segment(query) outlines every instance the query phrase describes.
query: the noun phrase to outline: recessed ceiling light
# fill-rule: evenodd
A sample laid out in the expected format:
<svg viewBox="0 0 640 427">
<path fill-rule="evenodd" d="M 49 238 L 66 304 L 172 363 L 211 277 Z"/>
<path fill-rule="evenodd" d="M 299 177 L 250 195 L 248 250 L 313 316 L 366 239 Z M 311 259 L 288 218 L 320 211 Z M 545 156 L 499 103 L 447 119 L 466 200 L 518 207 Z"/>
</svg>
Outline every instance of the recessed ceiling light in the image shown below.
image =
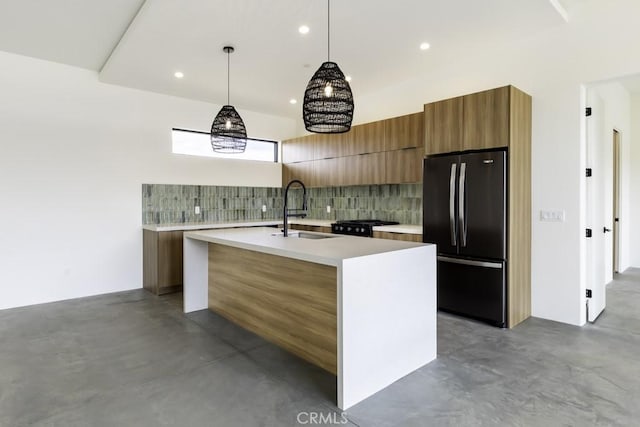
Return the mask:
<svg viewBox="0 0 640 427">
<path fill-rule="evenodd" d="M 348 82 L 351 82 L 352 78 L 350 75 L 346 75 L 348 76 L 345 76 L 345 80 Z"/>
<path fill-rule="evenodd" d="M 307 25 L 303 25 L 298 28 L 299 33 L 304 35 L 305 34 L 309 33 L 310 29 Z"/>
<path fill-rule="evenodd" d="M 183 73 L 179 71 L 178 71 L 174 73 L 174 76 L 179 79 L 182 79 L 184 77 L 184 73 Z"/>
<path fill-rule="evenodd" d="M 430 48 L 430 44 L 425 42 L 423 42 L 422 44 L 421 42 L 420 49 L 423 50 L 428 50 Z"/>
<path fill-rule="evenodd" d="M 297 102 L 297 100 L 295 99 L 290 99 L 289 102 L 291 104 L 296 104 Z"/>
</svg>

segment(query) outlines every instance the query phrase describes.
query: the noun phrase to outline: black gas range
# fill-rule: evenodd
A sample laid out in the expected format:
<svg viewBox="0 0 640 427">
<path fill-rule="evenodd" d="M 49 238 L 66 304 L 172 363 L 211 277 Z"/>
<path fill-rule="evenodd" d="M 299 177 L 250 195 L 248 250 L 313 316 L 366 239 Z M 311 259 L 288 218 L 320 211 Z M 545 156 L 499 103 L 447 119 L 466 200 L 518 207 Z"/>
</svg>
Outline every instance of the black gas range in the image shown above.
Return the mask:
<svg viewBox="0 0 640 427">
<path fill-rule="evenodd" d="M 332 224 L 331 223 L 332 233 L 367 237 L 373 237 L 373 227 L 377 226 L 392 225 L 396 225 L 400 223 L 392 221 L 370 220 L 342 220 Z"/>
</svg>

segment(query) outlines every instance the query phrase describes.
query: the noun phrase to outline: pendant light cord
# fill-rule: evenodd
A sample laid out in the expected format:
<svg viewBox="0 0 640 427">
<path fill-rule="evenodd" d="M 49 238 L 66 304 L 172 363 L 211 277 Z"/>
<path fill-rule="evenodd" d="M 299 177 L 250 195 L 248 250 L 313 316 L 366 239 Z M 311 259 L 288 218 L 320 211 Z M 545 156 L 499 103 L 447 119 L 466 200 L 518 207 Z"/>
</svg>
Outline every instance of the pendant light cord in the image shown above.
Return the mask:
<svg viewBox="0 0 640 427">
<path fill-rule="evenodd" d="M 228 88 L 227 105 L 230 105 L 230 52 L 231 51 L 227 50 L 228 62 Z"/>
<path fill-rule="evenodd" d="M 328 63 L 330 60 L 330 0 L 327 0 L 327 7 L 328 11 L 327 18 L 327 25 L 328 29 L 327 33 L 328 49 Z"/>
</svg>

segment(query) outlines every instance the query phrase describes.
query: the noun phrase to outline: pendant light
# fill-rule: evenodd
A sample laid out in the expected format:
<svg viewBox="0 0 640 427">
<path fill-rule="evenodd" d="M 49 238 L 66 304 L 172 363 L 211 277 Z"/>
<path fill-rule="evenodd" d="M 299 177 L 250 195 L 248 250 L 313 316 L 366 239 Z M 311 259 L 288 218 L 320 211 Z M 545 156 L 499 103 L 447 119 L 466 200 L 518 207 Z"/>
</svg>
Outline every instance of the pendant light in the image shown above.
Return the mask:
<svg viewBox="0 0 640 427">
<path fill-rule="evenodd" d="M 223 153 L 244 153 L 247 142 L 247 137 L 246 128 L 242 119 L 236 110 L 229 102 L 230 72 L 230 54 L 234 52 L 234 48 L 230 46 L 224 46 L 223 51 L 227 53 L 228 65 L 228 78 L 227 105 L 223 106 L 214 119 L 211 128 L 211 142 L 213 151 Z"/>
<path fill-rule="evenodd" d="M 328 60 L 322 64 L 312 77 L 307 86 L 304 97 L 303 108 L 303 121 L 307 130 L 316 133 L 343 133 L 349 131 L 352 123 L 354 108 L 353 97 L 350 86 L 343 73 L 335 62 L 330 62 L 330 0 L 327 0 L 328 17 Z"/>
</svg>

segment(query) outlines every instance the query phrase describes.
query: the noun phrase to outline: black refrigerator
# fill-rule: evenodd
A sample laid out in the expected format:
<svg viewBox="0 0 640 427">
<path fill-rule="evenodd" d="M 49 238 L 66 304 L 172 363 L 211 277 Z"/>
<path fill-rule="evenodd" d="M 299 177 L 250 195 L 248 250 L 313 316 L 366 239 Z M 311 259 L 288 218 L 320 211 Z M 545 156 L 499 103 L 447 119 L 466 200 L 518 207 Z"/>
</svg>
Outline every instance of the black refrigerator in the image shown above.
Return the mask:
<svg viewBox="0 0 640 427">
<path fill-rule="evenodd" d="M 486 150 L 428 156 L 424 161 L 423 206 L 423 242 L 437 244 L 437 285 L 438 309 L 484 321 L 499 327 L 506 327 L 506 270 L 508 265 L 507 254 L 507 149 Z"/>
</svg>

